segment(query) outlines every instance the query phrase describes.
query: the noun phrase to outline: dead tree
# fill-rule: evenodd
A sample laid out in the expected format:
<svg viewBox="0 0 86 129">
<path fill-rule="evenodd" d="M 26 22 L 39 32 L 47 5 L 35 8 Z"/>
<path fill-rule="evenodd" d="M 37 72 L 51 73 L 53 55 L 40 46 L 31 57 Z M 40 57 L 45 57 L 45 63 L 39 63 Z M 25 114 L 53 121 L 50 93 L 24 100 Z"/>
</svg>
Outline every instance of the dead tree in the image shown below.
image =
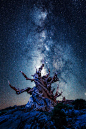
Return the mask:
<svg viewBox="0 0 86 129">
<path fill-rule="evenodd" d="M 60 96 L 61 96 L 62 92 L 60 93 L 58 92 L 58 88 L 57 86 L 57 90 L 54 96 L 53 91 L 56 89 L 51 90 L 51 84 L 55 82 L 59 81 L 59 77 L 58 79 L 56 72 L 53 77 L 50 77 L 50 69 L 49 71 L 48 69 L 49 73 L 44 76 L 41 76 L 41 72 L 44 66 L 44 64 L 42 64 L 40 68 L 39 67 L 38 72 L 36 68 L 36 72 L 33 76 L 32 74 L 33 78 L 33 79 L 27 77 L 26 74 L 25 74 L 21 71 L 20 71 L 25 78 L 26 80 L 30 80 L 31 82 L 35 81 L 34 82 L 36 86 L 32 88 L 28 87 L 24 89 L 21 89 L 21 91 L 18 87 L 18 89 L 12 86 L 8 80 L 9 85 L 12 89 L 16 91 L 16 94 L 20 94 L 24 92 L 26 92 L 30 94 L 31 96 L 32 94 L 33 104 L 35 101 L 38 105 L 42 105 L 41 102 L 48 103 L 49 100 L 49 104 L 48 106 L 50 105 L 55 106 L 56 104 L 56 98 Z M 45 105 L 44 107 L 46 107 Z M 51 103 L 53 104 L 50 104 Z"/>
</svg>

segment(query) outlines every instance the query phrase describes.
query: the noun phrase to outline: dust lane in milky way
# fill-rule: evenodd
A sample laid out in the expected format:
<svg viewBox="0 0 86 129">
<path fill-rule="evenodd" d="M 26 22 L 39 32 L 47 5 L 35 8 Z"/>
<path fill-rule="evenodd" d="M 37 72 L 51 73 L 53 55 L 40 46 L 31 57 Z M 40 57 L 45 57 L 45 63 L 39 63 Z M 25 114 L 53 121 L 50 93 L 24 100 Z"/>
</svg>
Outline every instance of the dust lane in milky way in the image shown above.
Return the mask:
<svg viewBox="0 0 86 129">
<path fill-rule="evenodd" d="M 86 98 L 86 72 L 85 74 L 86 68 L 86 52 L 85 54 L 86 48 L 86 40 L 85 36 L 86 30 L 85 5 L 85 1 L 77 1 L 73 0 L 65 1 L 67 0 L 61 1 L 63 0 L 57 1 L 53 0 L 49 1 L 50 0 L 40 2 L 39 0 L 31 2 L 32 1 L 17 1 L 12 0 L 11 2 L 1 1 L 1 19 L 0 23 L 2 28 L 0 29 L 1 33 L 0 40 L 1 38 L 0 49 L 1 52 L 0 59 L 0 108 L 16 105 L 26 104 L 29 99 L 29 95 L 25 93 L 18 96 L 15 93 L 8 85 L 7 81 L 9 80 L 13 86 L 21 89 L 29 86 L 33 87 L 35 84 L 25 80 L 19 71 L 23 70 L 22 71 L 29 77 L 35 73 L 35 67 L 38 69 L 44 59 L 45 67 L 42 74 L 46 74 L 48 71 L 49 67 L 51 71 L 51 76 L 53 76 L 54 72 L 57 72 L 59 77 L 60 81 L 56 83 L 53 87 L 57 88 L 57 84 L 59 84 L 59 90 L 64 92 L 63 94 L 67 99 Z M 59 98 L 62 99 L 62 97 Z"/>
</svg>

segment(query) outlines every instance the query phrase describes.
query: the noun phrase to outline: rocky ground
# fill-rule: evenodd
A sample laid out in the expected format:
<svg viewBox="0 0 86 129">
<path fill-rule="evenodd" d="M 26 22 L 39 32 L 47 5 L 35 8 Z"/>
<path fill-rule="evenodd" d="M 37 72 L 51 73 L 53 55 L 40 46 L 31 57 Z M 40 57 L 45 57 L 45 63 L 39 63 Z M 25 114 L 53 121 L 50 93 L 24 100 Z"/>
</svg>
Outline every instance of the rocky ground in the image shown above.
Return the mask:
<svg viewBox="0 0 86 129">
<path fill-rule="evenodd" d="M 69 107 L 71 108 L 68 108 L 68 105 L 64 106 L 64 104 L 58 104 L 60 105 L 56 107 L 53 111 L 49 112 L 41 111 L 37 111 L 33 109 L 29 109 L 24 106 L 26 105 L 20 106 L 18 106 L 10 107 L 0 111 L 0 129 L 85 129 L 86 127 L 86 109 L 75 110 L 72 105 L 70 106 Z"/>
<path fill-rule="evenodd" d="M 29 110 L 24 107 L 20 107 L 22 106 L 18 107 L 16 107 L 18 106 L 14 107 L 14 109 L 10 109 L 4 110 L 2 111 L 2 115 L 0 117 L 0 129 L 40 129 L 45 128 L 43 129 L 47 128 L 45 129 L 51 128 L 56 129 L 56 128 L 48 115 L 47 116 L 45 111 L 45 113 L 40 111 L 36 111 L 32 109 L 33 110 Z"/>
</svg>

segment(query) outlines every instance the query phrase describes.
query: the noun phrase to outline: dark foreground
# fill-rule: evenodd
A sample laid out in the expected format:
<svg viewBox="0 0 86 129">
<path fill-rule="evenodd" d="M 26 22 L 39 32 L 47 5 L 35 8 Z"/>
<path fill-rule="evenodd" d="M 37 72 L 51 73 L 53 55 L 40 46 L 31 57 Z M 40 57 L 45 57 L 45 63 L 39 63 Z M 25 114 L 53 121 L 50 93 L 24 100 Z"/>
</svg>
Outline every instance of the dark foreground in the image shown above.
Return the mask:
<svg viewBox="0 0 86 129">
<path fill-rule="evenodd" d="M 79 106 L 74 105 L 76 104 L 71 105 L 64 103 L 58 103 L 57 106 L 55 106 L 54 110 L 50 112 L 42 111 L 37 111 L 33 109 L 29 109 L 24 106 L 26 105 L 20 106 L 16 106 L 7 108 L 0 111 L 0 129 L 85 129 L 86 127 L 86 101 L 83 107 L 83 101 L 81 104 L 82 106 L 80 106 L 80 101 L 79 103 Z"/>
</svg>

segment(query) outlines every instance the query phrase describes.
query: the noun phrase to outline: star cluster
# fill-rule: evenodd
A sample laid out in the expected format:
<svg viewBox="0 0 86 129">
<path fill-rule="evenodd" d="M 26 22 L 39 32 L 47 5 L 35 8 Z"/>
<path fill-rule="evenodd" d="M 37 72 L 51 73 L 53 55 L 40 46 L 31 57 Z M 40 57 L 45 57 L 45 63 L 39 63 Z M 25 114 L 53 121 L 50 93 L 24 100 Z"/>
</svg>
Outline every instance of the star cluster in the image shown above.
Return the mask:
<svg viewBox="0 0 86 129">
<path fill-rule="evenodd" d="M 48 72 L 48 68 L 50 68 L 51 76 L 56 72 L 57 72 L 60 81 L 54 84 L 53 87 L 57 88 L 57 84 L 59 84 L 59 91 L 63 91 L 63 95 L 67 99 L 86 98 L 86 60 L 86 15 L 85 0 L 50 0 L 52 1 L 46 0 L 41 1 L 39 0 L 35 1 L 35 0 L 29 1 L 31 0 L 19 0 L 5 1 L 1 0 L 1 7 L 0 34 L 1 32 L 0 39 L 0 49 L 1 53 L 0 58 L 0 109 L 4 108 L 8 106 L 19 105 L 26 104 L 29 99 L 29 95 L 25 93 L 18 96 L 15 93 L 8 85 L 7 80 L 9 80 L 13 86 L 21 89 L 29 86 L 33 87 L 35 84 L 25 80 L 19 71 L 23 71 L 28 77 L 33 78 L 31 77 L 35 72 L 35 67 L 38 69 L 44 59 L 45 67 L 43 70 L 42 74 L 46 74 Z"/>
</svg>

